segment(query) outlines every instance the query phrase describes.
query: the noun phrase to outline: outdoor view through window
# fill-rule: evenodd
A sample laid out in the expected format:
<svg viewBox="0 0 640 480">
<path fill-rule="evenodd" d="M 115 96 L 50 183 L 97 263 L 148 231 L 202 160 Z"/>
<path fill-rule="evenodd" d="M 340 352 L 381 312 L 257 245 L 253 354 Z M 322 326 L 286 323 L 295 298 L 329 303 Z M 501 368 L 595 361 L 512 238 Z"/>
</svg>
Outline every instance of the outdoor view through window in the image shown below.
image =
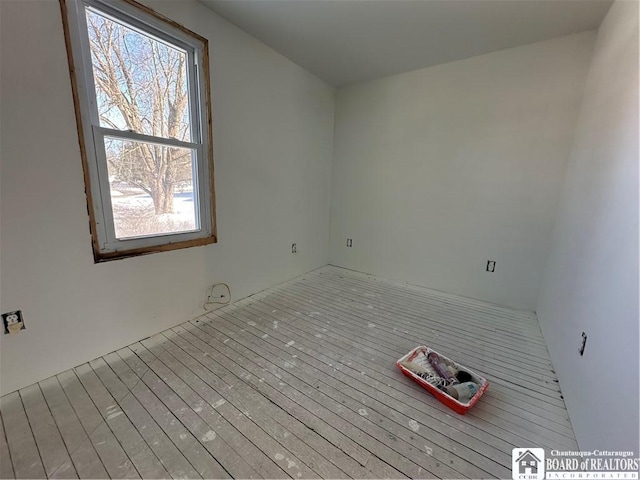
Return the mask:
<svg viewBox="0 0 640 480">
<path fill-rule="evenodd" d="M 86 20 L 95 90 L 98 120 L 103 133 L 101 140 L 95 137 L 97 151 L 103 148 L 106 161 L 101 173 L 108 177 L 108 200 L 103 192 L 103 203 L 110 203 L 116 239 L 187 232 L 199 229 L 199 212 L 196 149 L 190 145 L 197 133 L 191 121 L 189 77 L 187 71 L 188 53 L 178 48 L 92 8 L 85 8 Z M 107 213 L 109 205 L 102 205 Z"/>
</svg>

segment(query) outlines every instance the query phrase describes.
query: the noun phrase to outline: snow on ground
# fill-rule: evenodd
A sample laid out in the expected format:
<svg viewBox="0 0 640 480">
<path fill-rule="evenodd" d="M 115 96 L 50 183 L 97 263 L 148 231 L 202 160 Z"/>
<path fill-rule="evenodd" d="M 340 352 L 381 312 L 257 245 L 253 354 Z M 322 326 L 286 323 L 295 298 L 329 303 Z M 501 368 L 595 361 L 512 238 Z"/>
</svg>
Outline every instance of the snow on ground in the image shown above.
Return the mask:
<svg viewBox="0 0 640 480">
<path fill-rule="evenodd" d="M 193 193 L 192 191 L 181 192 L 174 194 L 174 213 L 159 215 L 155 215 L 152 197 L 138 189 L 128 189 L 125 191 L 111 190 L 111 196 L 116 234 L 118 238 L 164 233 L 172 233 L 191 230 L 195 229 L 196 221 Z"/>
</svg>

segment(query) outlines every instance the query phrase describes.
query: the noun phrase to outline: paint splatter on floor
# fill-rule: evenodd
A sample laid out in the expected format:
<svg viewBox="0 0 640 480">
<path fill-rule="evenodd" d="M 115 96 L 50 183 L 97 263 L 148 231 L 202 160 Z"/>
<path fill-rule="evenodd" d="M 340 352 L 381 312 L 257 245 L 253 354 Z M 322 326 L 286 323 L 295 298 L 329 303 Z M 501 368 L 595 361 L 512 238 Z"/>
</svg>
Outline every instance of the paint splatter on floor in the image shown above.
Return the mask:
<svg viewBox="0 0 640 480">
<path fill-rule="evenodd" d="M 418 432 L 420 427 L 419 428 L 419 424 L 414 420 L 410 420 L 409 422 L 409 426 L 414 432 Z"/>
</svg>

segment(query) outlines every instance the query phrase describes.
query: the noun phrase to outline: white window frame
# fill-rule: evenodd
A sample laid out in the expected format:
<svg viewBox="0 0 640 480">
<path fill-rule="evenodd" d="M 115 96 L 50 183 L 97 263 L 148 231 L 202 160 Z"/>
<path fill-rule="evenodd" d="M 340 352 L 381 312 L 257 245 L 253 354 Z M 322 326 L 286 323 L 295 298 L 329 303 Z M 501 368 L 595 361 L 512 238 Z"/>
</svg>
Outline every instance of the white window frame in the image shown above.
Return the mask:
<svg viewBox="0 0 640 480">
<path fill-rule="evenodd" d="M 212 243 L 216 242 L 211 113 L 207 40 L 133 0 L 60 0 L 69 61 L 89 209 L 94 257 L 97 262 L 130 256 Z M 189 92 L 190 142 L 168 138 L 151 136 L 131 131 L 115 130 L 100 125 L 85 10 L 89 6 L 104 15 L 187 52 L 186 75 Z M 195 153 L 194 184 L 198 194 L 194 201 L 197 207 L 196 230 L 123 239 L 116 239 L 104 142 L 105 137 L 193 149 Z"/>
</svg>

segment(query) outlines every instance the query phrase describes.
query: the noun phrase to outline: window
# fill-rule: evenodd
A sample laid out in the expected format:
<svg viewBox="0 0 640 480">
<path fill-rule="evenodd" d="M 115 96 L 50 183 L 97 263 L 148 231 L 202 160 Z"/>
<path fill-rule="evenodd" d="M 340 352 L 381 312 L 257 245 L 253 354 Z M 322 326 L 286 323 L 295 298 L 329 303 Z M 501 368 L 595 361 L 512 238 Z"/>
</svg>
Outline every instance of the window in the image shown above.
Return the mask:
<svg viewBox="0 0 640 480">
<path fill-rule="evenodd" d="M 206 39 L 130 0 L 60 0 L 62 10 L 91 223 L 94 258 L 99 261 L 216 242 L 211 121 L 208 76 L 208 47 Z"/>
</svg>

